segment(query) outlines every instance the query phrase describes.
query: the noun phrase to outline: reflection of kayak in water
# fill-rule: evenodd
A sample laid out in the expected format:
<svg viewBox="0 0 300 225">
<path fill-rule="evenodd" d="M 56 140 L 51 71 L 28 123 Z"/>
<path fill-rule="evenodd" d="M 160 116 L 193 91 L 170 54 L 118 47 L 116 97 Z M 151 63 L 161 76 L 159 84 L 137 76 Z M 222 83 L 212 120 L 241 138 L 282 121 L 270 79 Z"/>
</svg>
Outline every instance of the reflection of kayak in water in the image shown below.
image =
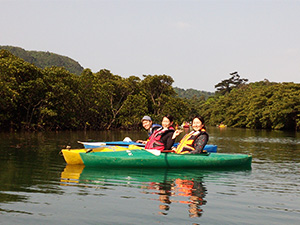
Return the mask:
<svg viewBox="0 0 300 225">
<path fill-rule="evenodd" d="M 84 168 L 84 165 L 80 164 L 78 165 L 67 165 L 64 170 L 61 174 L 61 184 L 63 185 L 65 184 L 70 185 L 74 183 L 79 183 L 81 174 Z"/>
<path fill-rule="evenodd" d="M 98 168 L 86 167 L 83 165 L 66 165 L 65 169 L 61 174 L 61 181 L 67 183 L 97 183 L 100 181 L 114 181 L 119 183 L 122 182 L 126 183 L 131 182 L 135 183 L 136 182 L 140 183 L 149 182 L 164 182 L 167 180 L 174 180 L 180 178 L 185 179 L 188 177 L 191 179 L 201 176 L 205 175 L 201 172 L 197 174 L 194 170 L 189 171 L 173 170 L 166 169 L 160 168 L 162 169 L 132 168 L 110 168 L 112 169 Z"/>
<path fill-rule="evenodd" d="M 175 211 L 184 209 L 190 217 L 199 217 L 203 213 L 202 209 L 206 203 L 206 199 L 207 191 L 204 180 L 209 180 L 212 182 L 217 182 L 227 176 L 232 177 L 235 172 L 248 171 L 243 169 L 213 170 L 177 169 L 133 168 L 90 168 L 83 165 L 67 165 L 61 174 L 61 186 L 72 186 L 79 187 L 81 191 L 83 188 L 88 189 L 90 188 L 95 189 L 102 195 L 115 190 L 114 195 L 119 193 L 122 187 L 122 198 L 127 195 L 132 196 L 133 191 L 127 189 L 132 189 L 141 194 L 134 195 L 137 202 L 141 198 L 156 202 L 157 206 L 155 211 L 162 215 L 166 215 L 170 210 L 174 209 Z"/>
<path fill-rule="evenodd" d="M 211 174 L 214 178 L 223 178 L 224 174 L 228 174 L 228 172 L 232 172 L 249 171 L 248 169 L 241 168 L 231 169 L 223 170 L 225 169 L 206 170 L 184 169 L 185 170 L 179 169 L 153 168 L 100 168 L 86 167 L 83 165 L 66 165 L 65 169 L 61 174 L 61 181 L 64 183 L 94 183 L 96 184 L 100 181 L 110 181 L 123 182 L 125 183 L 129 181 L 142 183 L 145 182 L 154 182 L 175 181 L 176 179 L 189 180 L 202 180 L 202 177 L 206 177 Z"/>
<path fill-rule="evenodd" d="M 84 165 L 67 165 L 61 175 L 61 186 L 77 186 L 81 188 L 90 188 L 102 190 L 104 194 L 107 189 L 111 190 L 118 190 L 122 187 L 134 189 L 138 189 L 139 193 L 143 194 L 142 198 L 146 198 L 151 201 L 155 201 L 158 206 L 156 210 L 160 215 L 167 215 L 172 206 L 174 209 L 183 207 L 188 209 L 187 213 L 191 216 L 201 216 L 202 212 L 201 207 L 206 204 L 206 200 L 204 200 L 206 193 L 206 189 L 202 183 L 203 176 L 207 176 L 208 171 L 199 171 L 191 170 L 183 171 L 179 169 L 143 169 L 137 168 L 109 169 L 85 168 Z M 194 185 L 184 186 L 187 182 Z M 186 194 L 182 194 L 182 190 L 186 190 Z M 171 203 L 178 203 L 175 205 Z"/>
<path fill-rule="evenodd" d="M 145 183 L 149 183 L 149 185 L 155 183 L 164 182 L 167 180 L 173 180 L 180 177 L 185 178 L 189 174 L 191 179 L 196 175 L 192 173 L 190 174 L 186 172 L 180 175 L 179 170 L 171 171 L 170 170 L 169 174 L 167 169 L 151 169 L 129 168 L 114 168 L 108 169 L 100 168 L 102 169 L 94 168 L 88 168 L 83 165 L 66 165 L 65 169 L 61 174 L 61 180 L 62 184 L 71 185 L 75 183 L 96 184 L 107 182 L 120 183 L 127 183 L 145 185 Z"/>
</svg>

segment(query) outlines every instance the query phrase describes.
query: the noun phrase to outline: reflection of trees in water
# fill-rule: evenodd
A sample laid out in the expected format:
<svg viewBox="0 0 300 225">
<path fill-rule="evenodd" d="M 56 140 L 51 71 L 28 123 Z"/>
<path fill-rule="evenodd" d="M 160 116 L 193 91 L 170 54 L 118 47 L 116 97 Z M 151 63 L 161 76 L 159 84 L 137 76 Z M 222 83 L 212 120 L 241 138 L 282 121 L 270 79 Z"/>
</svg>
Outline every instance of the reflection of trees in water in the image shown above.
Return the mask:
<svg viewBox="0 0 300 225">
<path fill-rule="evenodd" d="M 202 182 L 194 180 L 183 180 L 178 178 L 174 180 L 161 183 L 151 183 L 148 188 L 151 189 L 155 189 L 159 191 L 156 194 L 160 195 L 158 199 L 161 203 L 159 206 L 160 212 L 158 212 L 162 215 L 167 215 L 170 208 L 171 203 L 177 203 L 189 205 L 188 206 L 189 217 L 200 217 L 203 211 L 201 206 L 206 204 L 206 200 L 204 200 L 206 195 L 207 191 Z M 176 200 L 176 198 L 182 198 L 183 196 L 184 200 Z"/>
</svg>

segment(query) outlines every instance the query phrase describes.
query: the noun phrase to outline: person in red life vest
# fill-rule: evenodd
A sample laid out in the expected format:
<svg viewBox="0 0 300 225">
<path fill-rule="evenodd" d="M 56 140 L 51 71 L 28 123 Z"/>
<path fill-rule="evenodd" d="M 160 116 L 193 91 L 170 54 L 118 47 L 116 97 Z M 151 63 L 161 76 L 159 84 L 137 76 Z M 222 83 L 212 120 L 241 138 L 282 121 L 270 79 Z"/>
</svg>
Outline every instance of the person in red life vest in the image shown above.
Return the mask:
<svg viewBox="0 0 300 225">
<path fill-rule="evenodd" d="M 177 154 L 196 154 L 205 153 L 204 147 L 207 143 L 209 138 L 209 136 L 205 129 L 205 125 L 204 120 L 201 116 L 197 116 L 193 118 L 192 125 L 193 130 L 189 133 L 184 136 L 175 150 L 175 147 L 174 149 Z M 182 131 L 177 129 L 174 133 L 172 138 L 175 139 Z"/>
<path fill-rule="evenodd" d="M 176 138 L 172 139 L 173 134 L 175 130 L 174 129 L 172 126 L 173 124 L 173 118 L 171 115 L 167 115 L 163 117 L 162 124 L 162 128 L 160 128 L 154 131 L 154 133 L 149 137 L 149 141 L 147 143 L 145 147 L 147 149 L 156 149 L 161 151 L 166 150 L 170 150 L 174 143 L 175 139 Z"/>
<path fill-rule="evenodd" d="M 157 124 L 153 124 L 151 117 L 146 115 L 146 116 L 143 117 L 141 121 L 142 122 L 142 126 L 146 129 L 148 133 L 148 137 L 150 137 L 153 133 L 156 130 L 162 127 L 161 125 Z M 138 140 L 136 142 L 145 144 L 148 142 L 143 140 Z"/>
</svg>

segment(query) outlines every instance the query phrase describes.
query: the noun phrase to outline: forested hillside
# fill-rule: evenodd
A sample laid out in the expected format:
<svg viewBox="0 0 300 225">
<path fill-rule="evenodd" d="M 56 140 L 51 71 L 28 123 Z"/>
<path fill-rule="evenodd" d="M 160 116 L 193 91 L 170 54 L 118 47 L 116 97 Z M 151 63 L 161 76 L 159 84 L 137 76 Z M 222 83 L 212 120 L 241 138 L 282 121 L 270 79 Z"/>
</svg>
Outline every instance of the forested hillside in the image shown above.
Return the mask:
<svg viewBox="0 0 300 225">
<path fill-rule="evenodd" d="M 67 70 L 77 75 L 80 75 L 84 69 L 79 63 L 68 57 L 59 55 L 54 53 L 38 51 L 28 51 L 23 49 L 19 47 L 7 46 L 0 46 L 0 50 L 3 49 L 7 50 L 16 56 L 21 58 L 25 60 L 25 61 L 33 64 L 38 67 L 43 69 L 47 67 L 57 66 L 58 67 L 63 67 Z"/>
<path fill-rule="evenodd" d="M 214 95 L 214 93 L 210 92 L 202 91 L 194 89 L 186 89 L 186 90 L 181 88 L 175 87 L 174 88 L 175 91 L 178 95 L 179 96 L 177 97 L 190 99 L 195 98 L 200 98 L 204 100 L 204 99 L 208 99 L 210 97 Z"/>
<path fill-rule="evenodd" d="M 146 114 L 151 116 L 155 121 L 159 122 L 163 115 L 170 113 L 176 118 L 176 122 L 180 124 L 188 118 L 192 108 L 189 103 L 175 96 L 175 92 L 172 86 L 173 81 L 172 77 L 165 75 L 148 75 L 144 76 L 143 80 L 134 76 L 127 78 L 112 74 L 109 70 L 101 70 L 96 73 L 92 73 L 90 69 L 86 69 L 78 76 L 60 67 L 54 67 L 41 69 L 29 63 L 5 50 L 0 50 L 0 126 L 1 130 L 9 129 L 12 130 L 42 130 L 47 129 L 54 130 L 77 129 L 110 129 L 114 128 L 125 129 L 131 129 L 140 127 L 140 121 L 142 116 Z"/>
<path fill-rule="evenodd" d="M 187 98 L 178 97 L 172 85 L 174 81 L 171 76 L 163 75 L 144 75 L 142 79 L 133 75 L 127 78 L 112 74 L 109 70 L 104 70 L 94 73 L 89 69 L 85 69 L 79 76 L 61 67 L 48 67 L 44 69 L 39 68 L 33 64 L 29 63 L 5 50 L 0 50 L 0 130 L 35 130 L 108 129 L 136 129 L 141 127 L 141 116 L 150 115 L 158 124 L 164 115 L 169 114 L 174 115 L 175 123 L 180 124 L 184 121 L 190 121 L 194 115 L 199 114 L 205 118 L 207 125 L 216 125 L 222 122 L 230 127 L 252 128 L 257 129 L 300 130 L 300 84 L 292 83 L 277 83 L 266 80 L 258 82 L 247 84 L 247 79 L 241 78 L 237 72 L 231 74 L 232 78 L 226 79 L 215 85 L 217 92 L 206 100 L 204 96 Z"/>
</svg>

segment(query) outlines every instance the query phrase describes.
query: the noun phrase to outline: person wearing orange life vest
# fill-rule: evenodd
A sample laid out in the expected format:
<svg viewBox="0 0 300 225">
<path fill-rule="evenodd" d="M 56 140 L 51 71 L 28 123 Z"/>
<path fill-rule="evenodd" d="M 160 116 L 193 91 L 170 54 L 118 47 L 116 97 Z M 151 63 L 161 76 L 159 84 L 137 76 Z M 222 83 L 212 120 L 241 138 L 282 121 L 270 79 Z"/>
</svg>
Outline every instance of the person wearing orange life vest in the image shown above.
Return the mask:
<svg viewBox="0 0 300 225">
<path fill-rule="evenodd" d="M 154 133 L 149 137 L 149 141 L 147 141 L 147 143 L 145 147 L 147 149 L 156 149 L 161 151 L 166 150 L 170 150 L 173 145 L 175 141 L 175 137 L 173 140 L 172 137 L 175 130 L 172 126 L 173 124 L 173 118 L 171 115 L 167 115 L 163 117 L 162 122 L 162 128 L 160 128 L 154 131 Z"/>
<path fill-rule="evenodd" d="M 199 116 L 197 116 L 193 118 L 192 125 L 193 131 L 192 131 L 184 136 L 180 142 L 176 149 L 172 149 L 178 154 L 198 154 L 206 152 L 207 151 L 203 150 L 205 145 L 207 144 L 209 137 L 209 136 L 205 129 L 205 125 L 203 117 Z M 177 129 L 174 133 L 172 138 L 175 139 L 182 131 L 178 130 Z"/>
</svg>

